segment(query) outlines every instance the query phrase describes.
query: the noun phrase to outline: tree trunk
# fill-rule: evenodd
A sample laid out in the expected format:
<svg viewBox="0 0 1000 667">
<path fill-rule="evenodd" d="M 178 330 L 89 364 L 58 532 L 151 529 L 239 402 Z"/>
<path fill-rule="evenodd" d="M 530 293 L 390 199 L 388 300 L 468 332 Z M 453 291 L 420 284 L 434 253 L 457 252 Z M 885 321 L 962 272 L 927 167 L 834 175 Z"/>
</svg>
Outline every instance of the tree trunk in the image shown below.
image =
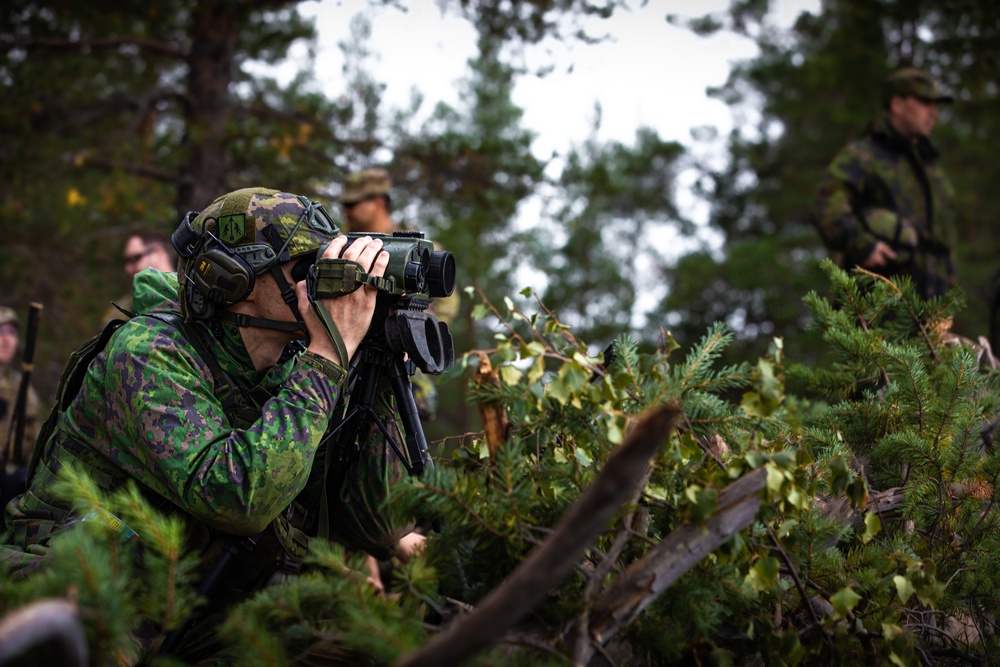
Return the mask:
<svg viewBox="0 0 1000 667">
<path fill-rule="evenodd" d="M 191 22 L 191 48 L 189 56 L 188 91 L 192 103 L 188 109 L 186 142 L 189 156 L 185 173 L 180 174 L 177 205 L 178 220 L 188 211 L 202 209 L 227 190 L 226 183 L 225 132 L 229 114 L 229 88 L 233 78 L 235 48 L 239 23 L 239 4 L 225 0 L 213 0 L 193 4 Z"/>
</svg>

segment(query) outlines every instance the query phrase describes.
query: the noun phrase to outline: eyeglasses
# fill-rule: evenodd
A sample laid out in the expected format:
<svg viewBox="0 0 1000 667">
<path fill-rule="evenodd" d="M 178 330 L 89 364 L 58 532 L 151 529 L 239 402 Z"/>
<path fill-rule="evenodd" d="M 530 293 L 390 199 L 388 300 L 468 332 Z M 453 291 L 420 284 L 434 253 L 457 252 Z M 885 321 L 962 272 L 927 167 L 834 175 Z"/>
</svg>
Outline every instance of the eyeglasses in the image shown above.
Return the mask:
<svg viewBox="0 0 1000 667">
<path fill-rule="evenodd" d="M 16 325 L 9 323 L 0 324 L 0 335 L 18 336 L 18 328 Z"/>
<path fill-rule="evenodd" d="M 150 246 L 141 252 L 136 254 L 128 255 L 123 258 L 126 266 L 137 263 L 145 257 L 151 254 L 158 249 L 154 246 Z"/>
<path fill-rule="evenodd" d="M 350 210 L 359 204 L 365 202 L 370 201 L 376 198 L 376 196 L 368 196 L 362 199 L 356 201 L 350 202 L 346 202 L 342 203 L 342 207 L 346 210 Z"/>
</svg>

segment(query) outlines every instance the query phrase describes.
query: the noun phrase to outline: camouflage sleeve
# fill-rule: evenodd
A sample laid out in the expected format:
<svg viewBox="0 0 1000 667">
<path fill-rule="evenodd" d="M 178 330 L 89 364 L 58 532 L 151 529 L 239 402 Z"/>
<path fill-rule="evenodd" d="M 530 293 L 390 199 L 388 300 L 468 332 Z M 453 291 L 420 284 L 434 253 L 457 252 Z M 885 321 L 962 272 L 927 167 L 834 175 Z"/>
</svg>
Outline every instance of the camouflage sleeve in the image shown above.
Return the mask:
<svg viewBox="0 0 1000 667">
<path fill-rule="evenodd" d="M 105 376 L 106 420 L 112 433 L 112 454 L 123 469 L 158 493 L 216 529 L 232 534 L 249 535 L 260 531 L 288 505 L 303 488 L 341 389 L 335 378 L 340 367 L 306 352 L 292 362 L 290 371 L 279 391 L 262 406 L 260 418 L 244 430 L 231 425 L 218 398 L 214 394 L 210 371 L 194 351 L 168 331 L 133 326 L 135 320 L 126 326 L 130 335 L 115 336 L 109 346 Z"/>
<path fill-rule="evenodd" d="M 868 170 L 865 164 L 864 153 L 856 144 L 850 144 L 840 151 L 828 167 L 820 185 L 813 213 L 813 223 L 827 248 L 832 252 L 843 253 L 848 265 L 859 264 L 870 255 L 875 246 L 877 239 L 868 232 L 858 218 L 859 202 Z"/>
</svg>

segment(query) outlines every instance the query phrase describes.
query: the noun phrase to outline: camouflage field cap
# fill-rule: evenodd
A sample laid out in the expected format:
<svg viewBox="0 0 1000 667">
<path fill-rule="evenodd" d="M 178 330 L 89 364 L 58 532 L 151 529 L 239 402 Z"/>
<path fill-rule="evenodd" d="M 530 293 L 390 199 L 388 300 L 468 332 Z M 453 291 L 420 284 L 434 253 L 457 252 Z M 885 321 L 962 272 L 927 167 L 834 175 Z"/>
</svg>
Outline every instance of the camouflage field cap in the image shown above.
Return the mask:
<svg viewBox="0 0 1000 667">
<path fill-rule="evenodd" d="M 955 99 L 943 91 L 938 83 L 931 75 L 924 71 L 916 68 L 904 68 L 891 73 L 884 82 L 883 95 L 884 102 L 889 102 L 894 96 L 907 97 L 915 97 L 926 102 L 952 103 Z"/>
<path fill-rule="evenodd" d="M 349 175 L 345 179 L 342 192 L 339 197 L 339 202 L 343 204 L 353 204 L 374 196 L 389 196 L 392 185 L 391 179 L 387 171 L 383 169 L 366 169 Z"/>
<path fill-rule="evenodd" d="M 0 324 L 6 324 L 10 323 L 19 326 L 19 319 L 16 311 L 12 308 L 5 306 L 0 306 Z"/>
</svg>

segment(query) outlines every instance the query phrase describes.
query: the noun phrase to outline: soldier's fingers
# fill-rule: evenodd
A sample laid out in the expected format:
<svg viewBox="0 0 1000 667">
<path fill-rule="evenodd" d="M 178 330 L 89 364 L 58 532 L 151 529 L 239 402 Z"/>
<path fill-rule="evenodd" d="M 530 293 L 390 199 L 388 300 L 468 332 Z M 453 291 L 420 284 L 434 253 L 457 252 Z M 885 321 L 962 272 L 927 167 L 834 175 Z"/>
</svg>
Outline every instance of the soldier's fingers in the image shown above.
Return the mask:
<svg viewBox="0 0 1000 667">
<path fill-rule="evenodd" d="M 348 238 L 345 236 L 337 236 L 330 243 L 323 254 L 323 258 L 339 258 L 347 242 Z"/>
<path fill-rule="evenodd" d="M 373 272 L 375 261 L 381 253 L 383 244 L 382 239 L 370 239 L 366 237 L 368 243 L 361 247 L 359 253 L 355 259 L 362 266 L 366 268 L 370 274 Z"/>
<path fill-rule="evenodd" d="M 374 259 L 369 270 L 369 274 L 378 277 L 384 276 L 390 259 L 389 253 L 380 249 Z"/>
<path fill-rule="evenodd" d="M 347 259 L 361 263 L 359 259 L 367 247 L 375 241 L 370 236 L 364 236 L 353 239 L 350 244 L 343 248 L 341 255 L 342 258 Z M 381 239 L 377 242 L 381 245 Z"/>
</svg>

